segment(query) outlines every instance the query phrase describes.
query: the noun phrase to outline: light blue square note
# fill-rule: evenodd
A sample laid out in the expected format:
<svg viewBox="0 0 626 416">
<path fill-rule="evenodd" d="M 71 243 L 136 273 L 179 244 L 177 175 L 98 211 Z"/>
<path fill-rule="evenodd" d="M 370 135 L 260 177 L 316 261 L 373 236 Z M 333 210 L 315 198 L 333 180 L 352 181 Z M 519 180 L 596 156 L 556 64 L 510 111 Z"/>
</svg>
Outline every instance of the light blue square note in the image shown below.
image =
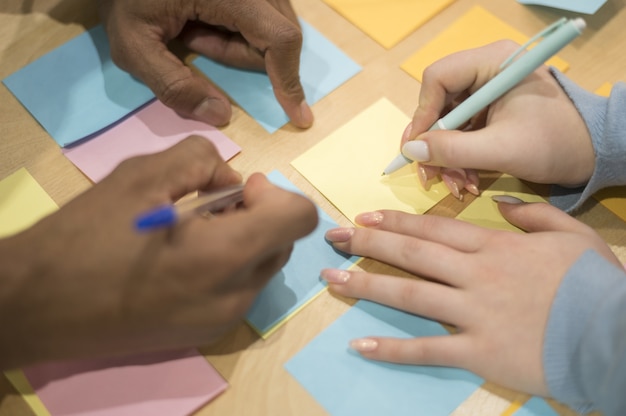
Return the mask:
<svg viewBox="0 0 626 416">
<path fill-rule="evenodd" d="M 60 146 L 64 147 L 94 134 L 127 116 L 132 112 L 153 99 L 154 95 L 149 88 L 126 72 L 117 67 L 111 60 L 108 40 L 102 26 L 96 26 L 43 56 L 4 79 L 3 82 L 6 86 Z"/>
<path fill-rule="evenodd" d="M 256 299 L 246 318 L 247 322 L 263 337 L 268 336 L 291 316 L 326 288 L 326 283 L 320 277 L 321 268 L 349 268 L 359 257 L 345 255 L 334 250 L 326 241 L 324 237 L 326 231 L 338 225 L 324 212 L 318 208 L 319 224 L 312 233 L 296 242 L 288 262 L 269 282 Z M 276 185 L 290 191 L 300 193 L 302 192 L 278 171 L 274 171 L 267 175 L 269 180 Z"/>
<path fill-rule="evenodd" d="M 365 359 L 347 347 L 351 339 L 372 336 L 398 337 L 404 338 L 448 335 L 447 331 L 438 323 L 369 301 L 361 300 L 308 344 L 303 350 L 286 363 L 285 367 L 332 416 L 378 416 L 382 415 L 405 416 L 425 415 L 432 416 L 448 416 L 484 382 L 481 378 L 465 370 L 443 367 L 435 367 L 392 364 Z"/>
</svg>

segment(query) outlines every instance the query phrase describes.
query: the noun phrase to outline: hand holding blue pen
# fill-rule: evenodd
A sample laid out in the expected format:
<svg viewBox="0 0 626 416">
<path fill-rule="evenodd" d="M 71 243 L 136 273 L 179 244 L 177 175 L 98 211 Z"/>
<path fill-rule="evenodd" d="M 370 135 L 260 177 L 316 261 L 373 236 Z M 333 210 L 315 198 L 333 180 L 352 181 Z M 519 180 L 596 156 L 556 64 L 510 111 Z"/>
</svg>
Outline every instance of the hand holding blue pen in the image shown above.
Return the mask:
<svg viewBox="0 0 626 416">
<path fill-rule="evenodd" d="M 202 194 L 196 198 L 184 202 L 180 204 L 164 205 L 141 215 L 136 219 L 135 224 L 137 230 L 142 231 L 148 231 L 154 229 L 172 226 L 179 221 L 190 215 L 206 212 L 214 213 L 236 204 L 243 200 L 243 185 L 236 185 L 229 187 L 223 188 L 206 194 Z"/>
<path fill-rule="evenodd" d="M 432 125 L 430 130 L 449 130 L 456 129 L 469 120 L 475 115 L 511 89 L 539 67 L 547 60 L 575 38 L 580 35 L 585 26 L 584 20 L 578 18 L 572 20 L 562 19 L 556 22 L 529 40 L 527 44 L 523 46 L 501 65 L 501 72 L 469 97 L 452 111 Z M 390 174 L 408 164 L 413 163 L 412 159 L 401 153 L 384 169 L 383 174 Z M 545 38 L 539 44 L 519 57 L 518 56 L 529 44 L 541 37 Z"/>
</svg>

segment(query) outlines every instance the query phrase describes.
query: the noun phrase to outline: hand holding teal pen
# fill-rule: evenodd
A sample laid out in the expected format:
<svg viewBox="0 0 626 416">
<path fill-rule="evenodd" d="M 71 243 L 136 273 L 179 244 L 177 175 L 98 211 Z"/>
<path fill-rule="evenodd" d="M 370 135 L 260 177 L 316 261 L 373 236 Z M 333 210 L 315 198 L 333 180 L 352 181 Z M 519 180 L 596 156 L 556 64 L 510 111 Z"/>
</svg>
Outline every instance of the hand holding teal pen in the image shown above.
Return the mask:
<svg viewBox="0 0 626 416">
<path fill-rule="evenodd" d="M 431 126 L 430 130 L 450 130 L 457 129 L 478 113 L 518 84 L 531 73 L 541 66 L 548 59 L 582 33 L 585 26 L 585 21 L 579 18 L 568 20 L 564 18 L 551 25 L 531 39 L 506 60 L 502 63 L 500 72 L 493 78 L 450 112 Z M 414 161 L 401 153 L 384 169 L 383 174 L 390 174 Z M 534 47 L 520 56 L 527 46 L 543 36 L 543 40 Z"/>
</svg>

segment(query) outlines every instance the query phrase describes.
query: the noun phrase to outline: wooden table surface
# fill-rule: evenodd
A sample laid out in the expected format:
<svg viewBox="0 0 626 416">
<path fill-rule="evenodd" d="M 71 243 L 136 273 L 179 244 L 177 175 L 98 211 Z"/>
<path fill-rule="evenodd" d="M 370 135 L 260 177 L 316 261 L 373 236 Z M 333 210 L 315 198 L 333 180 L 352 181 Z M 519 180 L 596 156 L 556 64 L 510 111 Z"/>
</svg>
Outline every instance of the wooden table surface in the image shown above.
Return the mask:
<svg viewBox="0 0 626 416">
<path fill-rule="evenodd" d="M 292 0 L 297 13 L 316 28 L 362 66 L 362 72 L 312 107 L 317 121 L 311 129 L 303 132 L 288 126 L 270 135 L 239 108 L 234 108 L 232 122 L 222 131 L 243 148 L 243 152 L 232 160 L 232 165 L 246 176 L 255 171 L 268 172 L 277 168 L 341 225 L 351 224 L 303 178 L 288 163 L 380 98 L 386 97 L 409 116 L 416 106 L 420 84 L 400 68 L 400 64 L 475 4 L 479 4 L 529 37 L 561 16 L 575 16 L 554 9 L 524 6 L 513 0 L 458 0 L 390 50 L 384 49 L 320 0 Z M 228 381 L 231 388 L 200 411 L 198 415 L 322 415 L 326 412 L 284 369 L 282 365 L 353 304 L 353 300 L 338 298 L 325 292 L 264 342 L 244 323 L 216 345 L 200 349 Z M 93 3 L 82 0 L 3 0 L 0 4 L 0 79 L 5 77 L 99 22 Z M 92 185 L 61 153 L 59 147 L 4 86 L 0 84 L 0 179 L 24 166 L 60 206 Z M 626 19 L 625 0 L 609 0 L 595 16 L 583 16 L 589 26 L 581 37 L 565 48 L 559 55 L 571 64 L 568 76 L 586 89 L 593 91 L 606 82 L 626 81 Z M 514 399 L 525 400 L 526 395 L 487 383 L 463 403 L 453 415 L 501 415 Z M 594 227 L 614 249 L 622 260 L 626 262 L 626 239 L 625 224 L 604 207 L 590 200 L 578 218 Z M 33 414 L 5 378 L 0 377 L 0 415 L 27 415 Z M 462 203 L 448 196 L 431 211 L 441 215 L 455 216 L 473 198 L 468 194 Z M 362 267 L 369 270 L 386 271 L 389 267 L 372 261 L 365 261 Z M 561 415 L 574 414 L 563 406 L 555 405 Z M 490 179 L 486 175 L 481 184 L 484 188 Z"/>
</svg>

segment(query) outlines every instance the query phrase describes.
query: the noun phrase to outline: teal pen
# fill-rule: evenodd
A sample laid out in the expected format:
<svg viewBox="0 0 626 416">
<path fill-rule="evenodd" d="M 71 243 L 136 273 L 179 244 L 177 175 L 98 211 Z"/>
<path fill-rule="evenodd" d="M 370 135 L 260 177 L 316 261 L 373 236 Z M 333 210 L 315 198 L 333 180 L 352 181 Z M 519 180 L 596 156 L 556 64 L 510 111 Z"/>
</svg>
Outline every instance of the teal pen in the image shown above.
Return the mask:
<svg viewBox="0 0 626 416">
<path fill-rule="evenodd" d="M 581 18 L 570 19 L 562 18 L 536 35 L 523 45 L 501 65 L 501 72 L 493 78 L 449 113 L 437 121 L 429 130 L 450 130 L 457 129 L 479 112 L 507 92 L 542 65 L 546 61 L 583 32 L 586 25 L 585 21 Z M 391 174 L 414 161 L 401 153 L 383 170 L 383 175 Z M 518 58 L 514 59 L 520 54 L 525 51 L 528 46 L 539 38 L 544 38 L 541 42 Z"/>
</svg>

